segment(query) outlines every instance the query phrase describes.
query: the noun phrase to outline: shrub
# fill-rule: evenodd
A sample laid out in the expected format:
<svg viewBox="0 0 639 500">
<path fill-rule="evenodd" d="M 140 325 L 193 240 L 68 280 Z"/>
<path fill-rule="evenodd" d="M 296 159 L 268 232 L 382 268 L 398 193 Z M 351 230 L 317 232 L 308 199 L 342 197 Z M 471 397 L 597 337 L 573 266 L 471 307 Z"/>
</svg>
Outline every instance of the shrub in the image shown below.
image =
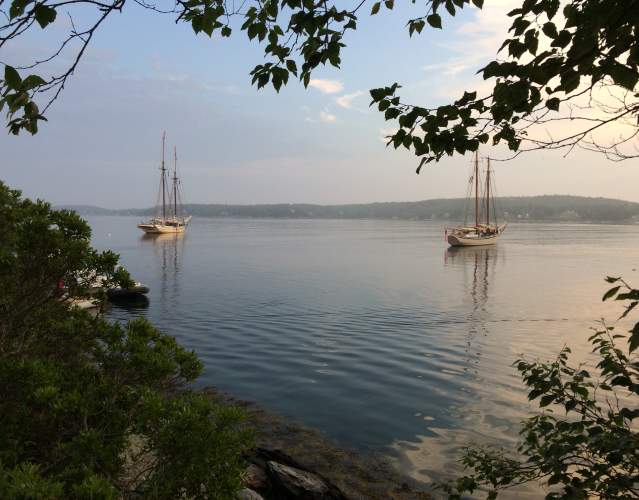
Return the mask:
<svg viewBox="0 0 639 500">
<path fill-rule="evenodd" d="M 128 273 L 117 267 L 118 256 L 111 252 L 98 253 L 90 245 L 90 226 L 71 211 L 53 210 L 47 203 L 26 200 L 0 182 L 0 392 L 0 498 L 167 498 L 188 497 L 229 499 L 240 486 L 241 455 L 251 438 L 242 425 L 242 413 L 236 408 L 217 405 L 204 395 L 190 391 L 188 385 L 198 377 L 203 367 L 197 357 L 143 319 L 115 325 L 71 306 L 64 296 L 81 297 L 95 275 L 105 275 L 110 282 L 127 283 Z"/>
<path fill-rule="evenodd" d="M 483 489 L 489 498 L 495 498 L 500 490 L 531 482 L 541 482 L 551 487 L 545 498 L 577 499 L 598 498 L 639 498 L 639 434 L 634 420 L 639 416 L 637 401 L 639 394 L 639 361 L 635 354 L 639 341 L 639 322 L 634 325 L 628 335 L 616 333 L 615 327 L 603 322 L 589 339 L 598 362 L 593 375 L 582 366 L 573 367 L 569 363 L 570 348 L 565 347 L 554 361 L 546 363 L 532 362 L 522 359 L 516 361 L 515 365 L 529 390 L 528 399 L 537 401 L 542 411 L 524 422 L 521 429 L 520 457 L 510 458 L 503 450 L 477 447 L 468 447 L 461 461 L 472 473 L 442 486 L 451 498 L 460 498 L 462 493 Z M 639 290 L 634 289 L 621 279 L 608 277 L 607 282 L 616 285 L 605 293 L 603 300 L 615 299 L 626 303 L 621 319 L 626 317 L 639 303 Z"/>
</svg>

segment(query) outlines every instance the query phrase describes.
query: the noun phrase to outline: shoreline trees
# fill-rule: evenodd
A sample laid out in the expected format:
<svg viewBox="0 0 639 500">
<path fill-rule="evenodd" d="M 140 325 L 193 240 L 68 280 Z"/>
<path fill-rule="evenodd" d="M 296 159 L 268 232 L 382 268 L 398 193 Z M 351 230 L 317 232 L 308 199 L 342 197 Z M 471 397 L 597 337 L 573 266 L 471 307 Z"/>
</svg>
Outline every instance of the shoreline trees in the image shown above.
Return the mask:
<svg viewBox="0 0 639 500">
<path fill-rule="evenodd" d="M 184 495 L 227 500 L 239 489 L 243 464 L 241 454 L 250 442 L 250 433 L 241 425 L 243 414 L 239 409 L 214 403 L 205 395 L 188 390 L 203 368 L 195 354 L 179 345 L 174 338 L 161 332 L 144 319 L 116 325 L 72 306 L 62 295 L 81 296 L 86 283 L 98 274 L 125 284 L 128 276 L 117 264 L 118 256 L 111 252 L 98 253 L 90 247 L 90 227 L 72 211 L 54 210 L 46 203 L 29 201 L 0 182 L 0 323 L 0 498 L 174 498 Z"/>
</svg>

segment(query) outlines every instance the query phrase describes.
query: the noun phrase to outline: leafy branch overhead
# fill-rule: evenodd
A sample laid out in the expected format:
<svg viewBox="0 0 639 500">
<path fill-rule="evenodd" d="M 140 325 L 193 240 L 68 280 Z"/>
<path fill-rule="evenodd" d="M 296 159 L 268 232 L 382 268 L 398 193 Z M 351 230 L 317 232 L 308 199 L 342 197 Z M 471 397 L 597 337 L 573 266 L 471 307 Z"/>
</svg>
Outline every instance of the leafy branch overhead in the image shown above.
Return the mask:
<svg viewBox="0 0 639 500">
<path fill-rule="evenodd" d="M 428 162 L 440 160 L 444 155 L 474 151 L 483 143 L 504 144 L 514 153 L 532 149 L 551 148 L 572 148 L 577 145 L 607 154 L 611 159 L 624 159 L 639 155 L 637 144 L 639 109 L 639 2 L 632 0 L 627 2 L 576 0 L 563 4 L 560 11 L 560 0 L 524 0 L 521 7 L 508 13 L 512 19 L 511 36 L 503 42 L 500 52 L 505 58 L 492 61 L 479 71 L 485 80 L 495 81 L 491 93 L 479 98 L 476 92 L 465 92 L 461 98 L 451 104 L 430 108 L 404 104 L 397 94 L 398 85 L 371 90 L 372 104 L 384 113 L 386 120 L 398 120 L 399 130 L 388 139 L 395 148 L 403 146 L 422 158 L 419 168 Z M 614 124 L 627 126 L 622 135 L 607 143 L 599 142 L 595 133 Z M 566 122 L 568 128 L 553 136 L 535 134 L 536 130 L 552 131 L 552 122 Z"/>
<path fill-rule="evenodd" d="M 474 151 L 483 143 L 503 144 L 515 154 L 532 149 L 582 147 L 604 153 L 611 158 L 619 160 L 638 156 L 639 76 L 639 0 L 567 0 L 523 0 L 520 7 L 508 13 L 513 22 L 497 58 L 478 71 L 493 89 L 484 96 L 470 90 L 453 102 L 431 108 L 405 103 L 398 94 L 398 84 L 371 90 L 372 104 L 398 125 L 398 131 L 389 137 L 389 145 L 408 148 L 421 158 L 420 165 L 439 160 L 444 156 Z M 364 0 L 345 8 L 330 0 L 249 0 L 239 3 L 223 0 L 176 0 L 168 9 L 146 0 L 129 0 L 151 11 L 175 16 L 177 22 L 188 22 L 196 34 L 227 37 L 239 32 L 262 45 L 267 61 L 254 67 L 250 74 L 258 89 L 270 85 L 278 92 L 292 76 L 308 86 L 313 72 L 320 65 L 339 67 L 349 32 L 355 32 L 363 16 L 380 14 L 395 8 L 395 0 L 378 1 L 368 5 Z M 94 34 L 110 14 L 123 11 L 127 0 L 102 1 L 98 0 L 13 0 L 5 14 L 7 20 L 0 28 L 0 49 L 19 40 L 29 30 L 48 29 L 65 13 L 71 20 L 72 28 L 45 59 L 7 67 L 0 88 L 0 107 L 6 107 L 10 132 L 17 134 L 23 129 L 33 133 L 77 67 Z M 425 28 L 443 29 L 445 16 L 454 16 L 466 6 L 482 8 L 484 0 L 413 0 L 422 14 L 405 22 L 410 36 L 421 34 Z M 25 74 L 46 69 L 48 63 L 72 53 L 71 62 L 63 72 L 47 77 Z M 88 7 L 94 11 L 94 19 L 82 28 L 75 25 L 73 13 Z M 596 134 L 621 124 L 623 129 L 607 142 Z"/>
</svg>

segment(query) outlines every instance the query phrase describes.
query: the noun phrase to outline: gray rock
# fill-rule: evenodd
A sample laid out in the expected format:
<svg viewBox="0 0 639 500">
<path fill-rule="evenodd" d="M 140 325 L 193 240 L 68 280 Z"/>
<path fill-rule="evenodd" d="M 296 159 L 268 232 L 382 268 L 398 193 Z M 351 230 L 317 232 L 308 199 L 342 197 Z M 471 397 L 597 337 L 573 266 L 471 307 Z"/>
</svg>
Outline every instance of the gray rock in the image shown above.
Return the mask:
<svg viewBox="0 0 639 500">
<path fill-rule="evenodd" d="M 322 500 L 343 499 L 344 497 L 336 487 L 328 483 L 322 478 L 314 473 L 272 461 L 267 462 L 269 474 L 283 498 L 301 500 Z"/>
<path fill-rule="evenodd" d="M 248 488 L 246 488 L 242 490 L 237 494 L 237 500 L 264 500 L 262 496 L 256 492 Z"/>
</svg>

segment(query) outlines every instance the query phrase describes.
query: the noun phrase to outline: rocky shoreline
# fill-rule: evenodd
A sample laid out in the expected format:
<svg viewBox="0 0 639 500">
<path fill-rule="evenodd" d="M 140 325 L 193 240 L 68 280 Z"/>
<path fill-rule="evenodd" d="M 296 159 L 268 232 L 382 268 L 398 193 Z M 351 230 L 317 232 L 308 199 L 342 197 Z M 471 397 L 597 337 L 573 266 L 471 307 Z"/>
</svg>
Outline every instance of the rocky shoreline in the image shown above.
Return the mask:
<svg viewBox="0 0 639 500">
<path fill-rule="evenodd" d="M 403 476 L 383 457 L 367 456 L 337 446 L 319 432 L 268 411 L 256 404 L 241 400 L 212 388 L 207 388 L 202 391 L 222 404 L 234 405 L 242 408 L 247 413 L 247 423 L 255 432 L 255 448 L 246 455 L 248 465 L 244 480 L 245 489 L 240 493 L 241 500 L 348 500 L 419 500 L 432 498 L 424 484 Z"/>
</svg>

